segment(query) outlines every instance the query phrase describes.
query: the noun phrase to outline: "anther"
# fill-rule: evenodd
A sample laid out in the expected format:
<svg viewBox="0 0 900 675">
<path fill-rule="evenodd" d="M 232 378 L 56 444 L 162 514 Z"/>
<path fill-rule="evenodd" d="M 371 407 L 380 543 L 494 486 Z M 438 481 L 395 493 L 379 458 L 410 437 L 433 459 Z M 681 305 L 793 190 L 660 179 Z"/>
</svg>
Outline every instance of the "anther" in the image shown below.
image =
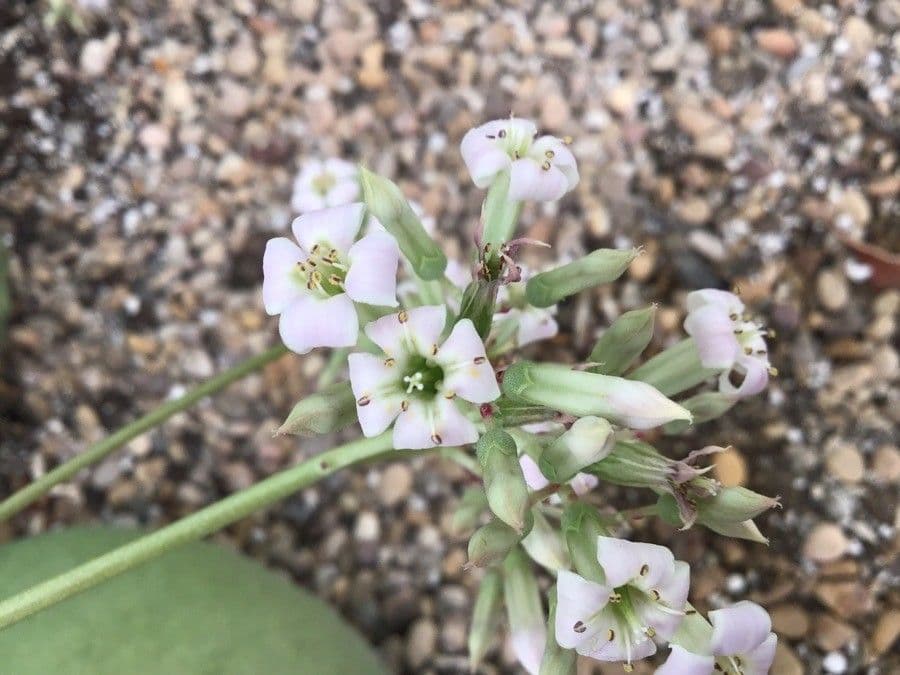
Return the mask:
<svg viewBox="0 0 900 675">
<path fill-rule="evenodd" d="M 739 315 L 736 313 L 731 313 L 729 316 L 730 320 L 735 321 L 739 318 Z"/>
<path fill-rule="evenodd" d="M 609 628 L 607 632 L 607 640 L 612 642 L 615 638 L 615 631 L 611 628 Z"/>
<path fill-rule="evenodd" d="M 371 401 L 370 397 L 368 396 L 361 396 L 357 401 L 357 405 L 361 406 L 362 407 L 368 405 Z"/>
<path fill-rule="evenodd" d="M 431 348 L 431 355 L 433 356 L 437 355 L 438 351 L 438 346 L 437 344 L 433 344 Z"/>
<path fill-rule="evenodd" d="M 435 433 L 431 434 L 431 439 L 436 445 L 440 445 L 442 442 L 442 438 L 439 434 Z"/>
<path fill-rule="evenodd" d="M 649 570 L 649 565 L 645 564 L 643 564 L 639 572 L 640 576 L 645 576 L 648 574 Z"/>
<path fill-rule="evenodd" d="M 444 398 L 448 400 L 452 400 L 456 397 L 456 393 L 454 392 L 448 392 L 444 394 Z"/>
<path fill-rule="evenodd" d="M 486 134 L 486 138 L 490 140 L 495 140 L 497 136 L 488 134 L 487 136 Z"/>
<path fill-rule="evenodd" d="M 506 130 L 504 129 L 500 129 L 498 132 L 497 136 L 500 138 L 505 138 L 506 136 Z"/>
<path fill-rule="evenodd" d="M 747 346 L 748 347 L 744 347 L 744 353 L 749 356 L 750 355 L 754 352 L 753 351 L 751 347 Z"/>
<path fill-rule="evenodd" d="M 329 276 L 329 282 L 336 286 L 341 286 L 343 282 L 341 278 L 334 274 Z"/>
<path fill-rule="evenodd" d="M 541 166 L 544 171 L 549 171 L 551 167 L 551 163 L 549 161 L 545 160 L 542 164 Z"/>
<path fill-rule="evenodd" d="M 779 373 L 778 369 L 777 368 L 773 366 L 769 366 L 767 370 L 769 376 L 773 377 L 777 377 Z"/>
<path fill-rule="evenodd" d="M 567 135 L 562 138 L 563 143 L 567 145 L 570 145 L 573 141 L 572 137 L 568 135 Z"/>
<path fill-rule="evenodd" d="M 552 150 L 547 150 L 545 153 L 545 157 L 548 159 L 552 159 L 555 155 L 554 151 Z"/>
<path fill-rule="evenodd" d="M 404 399 L 401 403 L 401 410 L 404 412 L 408 410 L 409 408 L 409 401 L 405 400 Z"/>
<path fill-rule="evenodd" d="M 389 357 L 385 359 L 384 364 L 386 366 L 390 367 L 394 366 L 396 362 L 394 358 L 390 357 Z"/>
<path fill-rule="evenodd" d="M 661 597 L 661 595 L 659 591 L 655 589 L 653 589 L 652 591 L 651 589 L 651 594 L 653 597 L 655 601 L 659 601 Z"/>
<path fill-rule="evenodd" d="M 649 637 L 651 638 L 655 637 L 656 633 L 656 632 L 654 628 L 650 626 L 649 626 L 644 629 L 645 634 Z"/>
<path fill-rule="evenodd" d="M 575 632 L 580 634 L 585 632 L 587 628 L 585 624 L 581 621 L 578 621 L 574 624 L 573 629 Z"/>
<path fill-rule="evenodd" d="M 479 356 L 474 358 L 474 362 L 477 366 L 478 365 L 485 363 L 487 359 L 483 356 Z"/>
<path fill-rule="evenodd" d="M 315 244 L 311 249 L 311 253 L 315 255 L 318 251 L 320 247 L 320 245 L 319 244 Z"/>
<path fill-rule="evenodd" d="M 408 314 L 405 310 L 398 312 L 398 319 L 399 323 L 404 324 L 408 321 Z"/>
<path fill-rule="evenodd" d="M 633 665 L 629 662 L 623 664 L 623 670 L 628 673 L 633 672 Z"/>
</svg>

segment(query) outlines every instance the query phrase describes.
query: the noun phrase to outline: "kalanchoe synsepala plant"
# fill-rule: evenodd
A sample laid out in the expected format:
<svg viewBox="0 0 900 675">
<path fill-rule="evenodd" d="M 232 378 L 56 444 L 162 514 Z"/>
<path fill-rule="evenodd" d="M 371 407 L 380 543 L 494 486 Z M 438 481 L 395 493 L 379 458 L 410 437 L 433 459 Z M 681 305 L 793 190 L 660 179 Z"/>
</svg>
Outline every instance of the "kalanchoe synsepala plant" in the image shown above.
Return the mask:
<svg viewBox="0 0 900 675">
<path fill-rule="evenodd" d="M 539 244 L 516 234 L 519 215 L 528 202 L 557 200 L 576 187 L 580 174 L 568 140 L 538 135 L 532 121 L 513 118 L 489 122 L 465 134 L 461 154 L 476 186 L 487 190 L 480 219 L 470 233 L 477 246 L 467 260 L 449 260 L 397 184 L 364 168 L 351 172 L 340 162 L 309 163 L 299 178 L 295 207 L 304 212 L 312 204 L 330 207 L 305 213 L 292 225 L 297 243 L 282 237 L 269 242 L 264 263 L 266 309 L 280 317 L 280 331 L 287 346 L 300 353 L 316 347 L 345 347 L 352 353 L 335 351 L 338 373 L 346 361 L 347 378 L 298 403 L 281 431 L 306 435 L 343 429 L 357 421 L 365 437 L 389 437 L 395 450 L 440 449 L 481 480 L 466 491 L 450 524 L 454 533 L 469 537 L 467 570 L 482 575 L 468 642 L 473 669 L 484 658 L 505 615 L 512 650 L 528 673 L 574 673 L 575 654 L 621 663 L 625 670 L 660 650 L 669 656 L 660 673 L 767 673 L 776 641 L 765 610 L 749 602 L 710 612 L 708 623 L 688 602 L 690 568 L 661 545 L 630 541 L 622 536 L 629 513 L 595 506 L 603 483 L 625 486 L 647 497 L 638 514 L 657 517 L 681 529 L 700 525 L 725 536 L 766 541 L 753 520 L 778 502 L 743 488 L 724 487 L 708 475 L 709 457 L 723 449 L 709 445 L 680 458 L 668 456 L 650 440 L 680 433 L 725 413 L 739 400 L 762 391 L 771 375 L 764 330 L 750 318 L 739 296 L 713 288 L 687 295 L 686 338 L 646 360 L 642 357 L 654 340 L 656 306 L 629 310 L 611 323 L 579 364 L 535 359 L 534 344 L 558 335 L 557 304 L 576 294 L 619 278 L 641 250 L 599 249 L 583 257 L 550 263 L 534 274 L 518 260 L 524 247 Z M 529 359 L 516 352 L 530 345 Z M 543 573 L 556 583 L 539 583 Z"/>
</svg>

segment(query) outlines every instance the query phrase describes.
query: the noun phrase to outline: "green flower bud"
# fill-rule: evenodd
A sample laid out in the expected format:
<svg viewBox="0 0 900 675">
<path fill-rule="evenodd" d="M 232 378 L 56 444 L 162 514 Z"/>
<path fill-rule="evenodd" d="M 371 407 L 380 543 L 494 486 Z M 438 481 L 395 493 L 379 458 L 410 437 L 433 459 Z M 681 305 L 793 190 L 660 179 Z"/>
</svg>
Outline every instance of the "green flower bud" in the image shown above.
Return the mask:
<svg viewBox="0 0 900 675">
<path fill-rule="evenodd" d="M 476 453 L 483 470 L 483 475 L 488 504 L 496 516 L 520 534 L 524 531 L 526 517 L 529 507 L 529 494 L 518 458 L 517 448 L 514 440 L 503 428 L 495 427 L 490 429 L 481 437 L 476 445 Z"/>
<path fill-rule="evenodd" d="M 621 375 L 636 360 L 648 345 L 653 335 L 656 310 L 656 305 L 624 313 L 601 335 L 590 355 L 590 361 L 599 364 L 589 369 L 592 372 L 609 375 Z"/>
<path fill-rule="evenodd" d="M 597 555 L 598 537 L 603 536 L 608 536 L 609 532 L 600 519 L 596 509 L 582 502 L 573 502 L 567 506 L 563 514 L 562 523 L 562 529 L 567 545 L 573 568 L 578 574 L 587 579 L 601 584 L 605 583 L 605 575 L 598 561 Z"/>
<path fill-rule="evenodd" d="M 698 522 L 716 521 L 720 523 L 739 523 L 754 518 L 768 510 L 780 505 L 778 499 L 765 496 L 742 487 L 723 487 L 713 496 L 698 503 Z"/>
<path fill-rule="evenodd" d="M 532 530 L 521 542 L 523 548 L 534 561 L 554 573 L 561 569 L 568 569 L 570 562 L 567 548 L 560 532 L 537 510 L 533 509 L 532 512 L 534 523 Z"/>
<path fill-rule="evenodd" d="M 471 319 L 479 335 L 482 339 L 486 338 L 491 329 L 500 281 L 493 281 L 475 280 L 464 291 L 460 306 L 459 319 L 467 318 Z"/>
<path fill-rule="evenodd" d="M 544 451 L 547 440 L 542 437 L 519 428 L 511 428 L 506 431 L 514 438 L 520 456 L 526 455 L 537 463 L 540 459 L 541 455 Z"/>
<path fill-rule="evenodd" d="M 497 563 L 506 557 L 509 552 L 516 546 L 523 536 L 500 520 L 496 518 L 474 532 L 468 543 L 468 561 L 467 566 L 486 567 Z M 530 511 L 527 516 L 526 531 L 530 529 L 533 523 Z"/>
<path fill-rule="evenodd" d="M 702 502 L 695 508 L 695 512 L 691 516 L 688 526 L 698 523 L 721 535 L 729 537 L 749 540 L 759 543 L 768 544 L 768 540 L 760 531 L 751 518 L 741 521 L 730 521 L 726 518 L 716 518 L 709 510 L 705 509 Z M 660 495 L 657 503 L 658 513 L 663 520 L 674 526 L 681 526 L 685 521 L 686 514 L 683 504 L 679 504 L 673 494 L 668 493 Z M 769 500 L 773 506 L 777 504 L 777 500 L 771 500 L 760 495 L 764 499 Z"/>
<path fill-rule="evenodd" d="M 359 172 L 364 201 L 370 213 L 378 219 L 387 231 L 396 239 L 400 249 L 418 276 L 425 280 L 437 280 L 442 278 L 447 262 L 446 257 L 438 245 L 428 234 L 396 184 L 360 166 Z"/>
<path fill-rule="evenodd" d="M 666 396 L 672 396 L 691 388 L 718 374 L 721 370 L 706 368 L 702 365 L 693 338 L 688 338 L 661 352 L 628 375 L 629 379 L 639 380 L 654 387 Z"/>
<path fill-rule="evenodd" d="M 599 417 L 588 416 L 576 420 L 570 429 L 566 431 L 547 447 L 541 455 L 538 465 L 542 473 L 552 482 L 561 484 L 570 480 L 585 467 L 599 461 L 608 455 L 613 446 L 607 443 L 612 433 L 612 428 L 608 421 Z"/>
<path fill-rule="evenodd" d="M 691 412 L 693 416 L 693 423 L 698 424 L 716 419 L 724 414 L 734 406 L 738 399 L 732 396 L 715 391 L 709 391 L 700 393 L 681 402 L 681 405 Z M 662 428 L 666 434 L 678 434 L 683 432 L 690 426 L 682 421 L 675 421 L 666 425 Z"/>
<path fill-rule="evenodd" d="M 548 635 L 547 642 L 538 675 L 575 675 L 576 669 L 577 653 L 573 650 L 561 648 L 555 640 L 555 630 L 550 630 Z M 557 593 L 555 585 L 548 594 L 548 626 L 555 627 L 555 620 L 557 600 Z"/>
<path fill-rule="evenodd" d="M 499 253 L 503 245 L 512 239 L 522 206 L 522 202 L 508 199 L 508 194 L 510 178 L 509 170 L 498 173 L 491 184 L 482 207 L 482 220 L 484 227 L 482 238 L 483 253 L 489 271 L 495 278 L 499 270 Z"/>
<path fill-rule="evenodd" d="M 635 249 L 624 251 L 613 249 L 599 249 L 575 261 L 548 271 L 537 274 L 527 282 L 526 293 L 529 302 L 536 307 L 549 307 L 567 297 L 597 285 L 611 282 L 618 278 L 628 267 L 637 254 Z"/>
<path fill-rule="evenodd" d="M 769 544 L 769 539 L 764 536 L 752 520 L 747 520 L 739 523 L 723 523 L 711 521 L 701 522 L 705 527 L 723 536 L 734 538 L 743 539 L 767 545 Z"/>
<path fill-rule="evenodd" d="M 309 436 L 338 432 L 356 422 L 356 401 L 348 382 L 340 382 L 328 386 L 318 392 L 299 401 L 276 433 Z"/>
<path fill-rule="evenodd" d="M 455 536 L 459 536 L 474 529 L 478 524 L 484 511 L 488 508 L 487 499 L 483 488 L 480 486 L 467 489 L 463 494 L 451 521 L 451 531 Z"/>
<path fill-rule="evenodd" d="M 620 440 L 615 444 L 611 453 L 605 458 L 589 467 L 588 471 L 605 481 L 618 485 L 656 489 L 665 489 L 673 480 L 676 463 L 660 454 L 653 446 L 639 440 Z"/>
<path fill-rule="evenodd" d="M 575 370 L 556 364 L 540 364 L 522 360 L 504 371 L 502 386 L 503 392 L 509 396 L 533 404 L 546 406 L 577 417 L 592 415 L 604 417 L 616 423 L 636 429 L 649 429 L 677 419 L 691 420 L 690 412 L 667 398 L 651 386 L 622 378 Z"/>
<path fill-rule="evenodd" d="M 533 405 L 525 401 L 513 399 L 509 397 L 502 397 L 493 403 L 494 414 L 498 423 L 505 427 L 513 427 L 525 424 L 541 422 L 551 419 L 556 415 L 555 411 L 539 405 Z"/>
<path fill-rule="evenodd" d="M 494 569 L 486 572 L 481 582 L 474 606 L 468 640 L 469 659 L 472 672 L 475 671 L 496 636 L 502 616 L 502 606 L 501 602 L 503 586 L 503 581 L 499 570 Z"/>
<path fill-rule="evenodd" d="M 513 652 L 525 668 L 531 672 L 538 668 L 542 658 L 546 641 L 546 623 L 537 580 L 529 560 L 522 550 L 517 548 L 510 552 L 503 564 L 503 590 L 510 632 L 510 640 Z"/>
</svg>

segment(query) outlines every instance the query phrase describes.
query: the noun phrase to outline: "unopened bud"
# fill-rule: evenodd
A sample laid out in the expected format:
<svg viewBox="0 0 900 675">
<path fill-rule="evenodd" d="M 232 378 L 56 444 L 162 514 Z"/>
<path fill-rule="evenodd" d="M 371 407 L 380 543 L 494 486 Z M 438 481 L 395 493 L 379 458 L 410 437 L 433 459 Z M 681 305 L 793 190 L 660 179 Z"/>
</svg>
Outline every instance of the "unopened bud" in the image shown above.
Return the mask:
<svg viewBox="0 0 900 675">
<path fill-rule="evenodd" d="M 481 216 L 483 225 L 482 242 L 484 257 L 488 265 L 489 272 L 494 273 L 499 271 L 498 261 L 502 247 L 512 239 L 522 207 L 522 202 L 509 199 L 510 172 L 505 170 L 498 173 L 491 184 L 482 207 L 482 212 Z"/>
<path fill-rule="evenodd" d="M 424 280 L 437 280 L 442 278 L 447 262 L 446 257 L 436 242 L 429 236 L 418 217 L 402 194 L 398 186 L 391 181 L 359 166 L 359 174 L 364 200 L 369 211 L 397 241 L 400 249 L 417 275 Z"/>
<path fill-rule="evenodd" d="M 506 370 L 503 377 L 503 390 L 507 395 L 530 403 L 544 406 L 579 417 L 591 415 L 604 417 L 616 423 L 636 429 L 649 429 L 677 419 L 691 420 L 691 415 L 686 409 L 666 397 L 650 385 L 622 378 L 575 370 L 556 364 L 540 364 L 522 360 Z"/>
<path fill-rule="evenodd" d="M 520 534 L 524 531 L 525 521 L 529 506 L 529 494 L 518 458 L 516 443 L 510 434 L 498 427 L 493 427 L 481 436 L 476 446 L 476 453 L 483 470 L 484 485 L 488 503 L 495 515 Z"/>
<path fill-rule="evenodd" d="M 595 286 L 613 281 L 623 274 L 637 254 L 636 250 L 599 249 L 575 261 L 548 271 L 537 274 L 527 282 L 526 293 L 528 301 L 536 307 L 549 307 L 569 296 Z"/>
<path fill-rule="evenodd" d="M 598 537 L 609 535 L 609 531 L 601 522 L 596 509 L 582 502 L 573 502 L 567 506 L 563 514 L 562 523 L 562 529 L 574 570 L 584 578 L 601 584 L 605 583 L 605 575 L 597 557 Z"/>
<path fill-rule="evenodd" d="M 340 431 L 356 421 L 356 400 L 348 382 L 339 382 L 326 387 L 315 394 L 308 396 L 296 404 L 287 418 L 277 431 L 278 434 L 288 434 L 304 436 L 312 436 Z"/>
<path fill-rule="evenodd" d="M 513 652 L 526 670 L 531 673 L 538 672 L 543 655 L 547 636 L 546 624 L 538 584 L 531 565 L 527 557 L 521 549 L 514 549 L 503 563 L 503 579 L 504 597 L 510 631 L 510 640 Z"/>
<path fill-rule="evenodd" d="M 648 345 L 653 335 L 656 310 L 656 305 L 646 308 L 627 312 L 618 317 L 600 337 L 590 355 L 590 361 L 597 363 L 590 370 L 597 373 L 609 375 L 621 375 L 636 360 Z"/>
<path fill-rule="evenodd" d="M 560 569 L 567 569 L 570 563 L 567 548 L 560 532 L 550 524 L 546 517 L 536 510 L 532 510 L 534 521 L 533 529 L 521 542 L 523 548 L 534 561 L 554 573 Z"/>
<path fill-rule="evenodd" d="M 748 520 L 738 523 L 724 523 L 713 521 L 701 521 L 698 517 L 699 522 L 709 529 L 723 536 L 734 538 L 743 539 L 767 545 L 769 544 L 769 540 L 761 532 L 752 520 Z"/>
<path fill-rule="evenodd" d="M 478 524 L 482 515 L 488 507 L 487 500 L 484 489 L 480 486 L 467 489 L 462 496 L 451 520 L 451 531 L 457 537 L 473 530 Z"/>
<path fill-rule="evenodd" d="M 502 615 L 502 602 L 503 580 L 499 570 L 493 569 L 486 572 L 481 582 L 474 606 L 468 640 L 469 659 L 472 672 L 474 672 L 492 643 L 496 637 Z"/>
<path fill-rule="evenodd" d="M 709 521 L 716 521 L 722 523 L 739 523 L 754 518 L 768 510 L 780 505 L 778 499 L 765 496 L 743 487 L 723 487 L 713 496 L 698 503 L 698 522 L 705 523 Z"/>
<path fill-rule="evenodd" d="M 710 391 L 700 393 L 679 403 L 685 408 L 690 411 L 693 417 L 693 425 L 713 420 L 722 416 L 734 406 L 738 399 L 731 395 L 721 393 L 717 391 Z M 665 434 L 680 434 L 690 426 L 683 421 L 676 421 L 664 425 Z"/>
<path fill-rule="evenodd" d="M 548 446 L 540 456 L 539 465 L 542 473 L 553 483 L 566 483 L 584 468 L 601 460 L 610 453 L 613 445 L 608 442 L 612 432 L 612 428 L 608 421 L 600 417 L 588 416 L 576 420 L 571 427 Z"/>
<path fill-rule="evenodd" d="M 621 440 L 616 442 L 610 454 L 600 461 L 589 467 L 589 471 L 603 480 L 617 485 L 658 489 L 664 489 L 670 484 L 675 468 L 675 462 L 660 454 L 653 446 L 638 440 Z"/>
<path fill-rule="evenodd" d="M 539 675 L 575 675 L 577 654 L 574 650 L 566 649 L 559 646 L 555 638 L 554 631 L 550 631 L 548 637 L 540 667 Z M 557 590 L 555 586 L 548 592 L 548 626 L 555 626 L 556 620 Z"/>
<path fill-rule="evenodd" d="M 496 518 L 485 525 L 476 530 L 471 537 L 468 544 L 468 566 L 485 567 L 498 563 L 518 544 L 522 536 L 502 521 Z M 529 511 L 527 518 L 526 529 L 529 530 L 533 522 Z"/>
<path fill-rule="evenodd" d="M 499 286 L 500 282 L 495 280 L 489 281 L 479 279 L 469 284 L 463 294 L 460 306 L 459 319 L 469 318 L 473 323 L 480 337 L 486 338 L 491 329 Z"/>
</svg>

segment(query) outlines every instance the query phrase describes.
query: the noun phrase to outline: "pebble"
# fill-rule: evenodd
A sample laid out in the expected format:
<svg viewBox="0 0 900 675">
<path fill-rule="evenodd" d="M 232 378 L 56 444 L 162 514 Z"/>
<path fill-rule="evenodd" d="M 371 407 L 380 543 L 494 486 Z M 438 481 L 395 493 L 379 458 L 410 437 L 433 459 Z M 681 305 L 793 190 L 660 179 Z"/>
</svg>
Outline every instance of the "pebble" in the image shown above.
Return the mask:
<svg viewBox="0 0 900 675">
<path fill-rule="evenodd" d="M 846 656 L 839 652 L 831 652 L 824 657 L 822 665 L 826 673 L 841 674 L 847 671 L 848 663 Z"/>
<path fill-rule="evenodd" d="M 819 273 L 816 283 L 817 294 L 820 302 L 826 309 L 832 312 L 840 312 L 847 304 L 850 297 L 849 285 L 845 276 L 839 269 L 826 269 Z"/>
<path fill-rule="evenodd" d="M 764 50 L 775 56 L 785 59 L 793 58 L 797 54 L 798 48 L 798 44 L 797 40 L 789 31 L 779 28 L 763 29 L 757 31 L 755 38 L 758 45 Z"/>
<path fill-rule="evenodd" d="M 852 642 L 856 637 L 856 633 L 853 627 L 848 624 L 833 617 L 826 613 L 817 617 L 814 632 L 814 636 L 815 642 L 822 651 L 831 651 L 843 648 Z"/>
<path fill-rule="evenodd" d="M 810 621 L 807 613 L 800 605 L 793 603 L 778 605 L 770 610 L 770 614 L 774 631 L 781 636 L 791 639 L 799 639 L 805 636 L 808 632 L 810 628 Z"/>
<path fill-rule="evenodd" d="M 378 488 L 378 493 L 381 500 L 386 506 L 392 507 L 404 501 L 410 494 L 413 484 L 413 474 L 407 463 L 397 462 L 388 466 L 382 474 Z"/>
<path fill-rule="evenodd" d="M 81 51 L 79 62 L 81 73 L 90 78 L 96 78 L 106 73 L 120 43 L 120 35 L 114 32 L 101 39 L 92 39 L 87 41 Z"/>
<path fill-rule="evenodd" d="M 881 655 L 887 653 L 897 641 L 900 636 L 900 609 L 889 609 L 882 614 L 877 623 L 870 639 L 870 646 L 873 652 L 877 655 Z"/>
<path fill-rule="evenodd" d="M 839 559 L 847 552 L 848 540 L 839 526 L 832 523 L 821 523 L 814 527 L 807 537 L 803 547 L 803 554 L 806 558 L 820 563 L 833 561 Z"/>
<path fill-rule="evenodd" d="M 429 659 L 433 653 L 437 642 L 438 632 L 434 622 L 426 618 L 417 621 L 410 630 L 406 648 L 406 658 L 409 666 L 415 669 L 421 668 Z"/>
<path fill-rule="evenodd" d="M 841 481 L 853 484 L 861 481 L 865 473 L 865 465 L 862 455 L 857 448 L 848 444 L 839 444 L 836 448 L 832 449 L 826 457 L 826 464 L 830 473 Z"/>
<path fill-rule="evenodd" d="M 900 481 L 900 451 L 896 446 L 890 445 L 882 445 L 874 452 L 872 469 L 874 477 L 878 480 L 893 483 Z"/>
<path fill-rule="evenodd" d="M 359 541 L 368 542 L 373 542 L 379 540 L 381 533 L 381 528 L 379 519 L 377 514 L 371 511 L 363 511 L 358 514 L 354 530 L 354 538 Z"/>
<path fill-rule="evenodd" d="M 770 671 L 779 675 L 804 675 L 805 671 L 802 663 L 789 646 L 782 641 L 779 641 L 776 647 L 775 657 Z"/>
</svg>

